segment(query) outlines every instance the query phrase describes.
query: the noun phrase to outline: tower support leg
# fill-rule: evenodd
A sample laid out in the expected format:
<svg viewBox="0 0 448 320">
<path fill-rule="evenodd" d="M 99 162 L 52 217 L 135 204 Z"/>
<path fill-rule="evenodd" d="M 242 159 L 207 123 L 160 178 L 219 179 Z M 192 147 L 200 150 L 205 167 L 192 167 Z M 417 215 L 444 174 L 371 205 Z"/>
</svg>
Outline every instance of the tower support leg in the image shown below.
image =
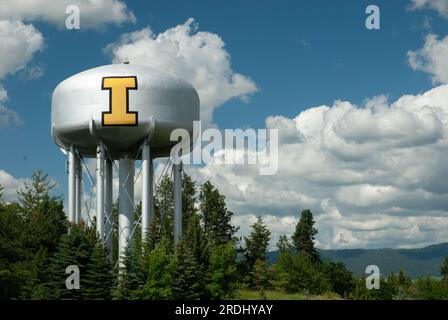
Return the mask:
<svg viewBox="0 0 448 320">
<path fill-rule="evenodd" d="M 119 265 L 123 267 L 123 259 L 127 247 L 129 243 L 134 223 L 134 177 L 135 171 L 134 160 L 128 156 L 124 156 L 119 159 L 119 236 Z"/>
<path fill-rule="evenodd" d="M 76 222 L 76 183 L 75 179 L 76 171 L 76 154 L 75 149 L 72 145 L 68 153 L 68 220 L 71 224 Z"/>
<path fill-rule="evenodd" d="M 104 196 L 104 163 L 105 159 L 104 152 L 104 147 L 101 142 L 97 149 L 97 153 L 96 184 L 97 188 L 96 197 L 97 201 L 96 214 L 96 229 L 99 239 L 102 240 L 104 239 L 104 214 L 105 208 L 104 203 L 105 205 Z"/>
<path fill-rule="evenodd" d="M 78 223 L 81 221 L 82 217 L 82 169 L 81 160 L 77 153 L 75 156 L 75 195 L 76 193 L 75 200 L 75 222 Z"/>
<path fill-rule="evenodd" d="M 177 245 L 181 238 L 182 234 L 182 164 L 180 161 L 178 164 L 174 163 L 173 165 L 174 177 L 174 244 Z"/>
<path fill-rule="evenodd" d="M 112 160 L 108 159 L 105 165 L 105 211 L 106 215 L 105 228 L 104 233 L 105 231 L 105 245 L 109 250 L 110 257 L 112 252 L 113 234 L 112 232 L 114 223 L 114 218 L 112 213 L 113 207 L 113 182 L 112 167 L 113 165 Z"/>
<path fill-rule="evenodd" d="M 152 218 L 153 210 L 153 187 L 152 178 L 153 180 L 152 171 L 152 158 L 151 158 L 149 142 L 150 141 L 146 140 L 143 145 L 142 150 L 142 224 L 141 228 L 142 234 L 142 244 L 146 240 L 148 232 Z"/>
</svg>

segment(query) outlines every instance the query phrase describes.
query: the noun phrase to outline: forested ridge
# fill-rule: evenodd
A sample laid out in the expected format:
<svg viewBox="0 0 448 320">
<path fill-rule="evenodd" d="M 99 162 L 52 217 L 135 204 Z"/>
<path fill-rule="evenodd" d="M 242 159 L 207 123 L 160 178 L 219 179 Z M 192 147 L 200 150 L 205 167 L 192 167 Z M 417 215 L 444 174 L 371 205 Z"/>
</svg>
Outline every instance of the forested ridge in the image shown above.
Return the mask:
<svg viewBox="0 0 448 320">
<path fill-rule="evenodd" d="M 67 222 L 62 197 L 53 195 L 54 184 L 45 173 L 38 171 L 33 174 L 31 183 L 18 191 L 18 202 L 6 203 L 0 193 L 0 299 L 234 299 L 247 298 L 247 293 L 255 294 L 257 298 L 269 298 L 272 291 L 281 295 L 296 294 L 303 298 L 326 294 L 336 298 L 353 299 L 448 299 L 448 259 L 440 266 L 441 280 L 428 277 L 411 280 L 404 270 L 382 277 L 379 290 L 367 290 L 364 277 L 357 278 L 341 263 L 323 259 L 313 244 L 318 231 L 315 227 L 312 211 L 306 209 L 301 211 L 299 220 L 291 237 L 281 236 L 277 244 L 279 253 L 275 264 L 268 263 L 267 258 L 271 232 L 261 217 L 252 225 L 250 234 L 243 238 L 237 237 L 238 227 L 231 224 L 233 213 L 227 208 L 224 196 L 209 182 L 198 185 L 187 175 L 183 174 L 183 238 L 175 247 L 173 241 L 173 183 L 168 176 L 163 177 L 156 191 L 154 212 L 147 238 L 141 239 L 141 232 L 137 227 L 135 240 L 127 247 L 122 266 L 118 268 L 117 239 L 117 229 L 114 230 L 113 251 L 109 252 L 97 239 L 95 224 L 87 225 L 83 222 L 77 225 L 71 225 Z M 70 290 L 66 288 L 66 268 L 70 265 L 77 265 L 80 271 L 80 290 Z M 136 222 L 140 214 L 139 205 L 135 214 Z M 115 204 L 114 215 L 119 215 Z"/>
</svg>

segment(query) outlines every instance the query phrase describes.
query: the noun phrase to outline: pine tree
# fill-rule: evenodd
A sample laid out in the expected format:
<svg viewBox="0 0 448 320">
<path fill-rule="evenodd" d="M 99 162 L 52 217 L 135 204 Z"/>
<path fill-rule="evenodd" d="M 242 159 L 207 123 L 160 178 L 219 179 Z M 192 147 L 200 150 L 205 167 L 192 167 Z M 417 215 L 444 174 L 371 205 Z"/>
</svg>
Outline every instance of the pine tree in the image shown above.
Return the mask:
<svg viewBox="0 0 448 320">
<path fill-rule="evenodd" d="M 43 248 L 37 252 L 32 261 L 30 269 L 30 276 L 22 288 L 21 297 L 23 299 L 27 299 L 46 300 L 51 298 L 51 291 L 48 285 L 49 280 L 50 280 L 48 272 L 50 265 L 50 258 L 49 258 L 45 248 Z"/>
<path fill-rule="evenodd" d="M 187 247 L 196 259 L 201 269 L 205 268 L 208 263 L 209 255 L 208 240 L 205 235 L 203 229 L 201 225 L 200 218 L 198 214 L 192 214 L 188 222 L 184 235 L 183 242 L 185 247 Z"/>
<path fill-rule="evenodd" d="M 3 193 L 4 188 L 1 184 L 0 186 L 0 207 L 3 206 L 4 206 L 4 202 Z"/>
<path fill-rule="evenodd" d="M 48 198 L 51 191 L 56 185 L 56 183 L 50 179 L 48 175 L 43 173 L 42 171 L 35 171 L 32 175 L 31 184 L 25 184 L 25 188 L 18 191 L 18 199 L 20 210 L 22 214 L 31 214 L 35 210 L 39 209 L 41 204 Z"/>
<path fill-rule="evenodd" d="M 82 283 L 80 290 L 67 290 L 65 282 L 68 275 L 65 273 L 67 266 L 74 265 L 78 266 L 81 277 L 86 274 L 86 266 L 90 263 L 90 259 L 93 248 L 89 242 L 86 231 L 78 227 L 72 227 L 69 233 L 63 236 L 62 237 L 55 254 L 51 261 L 49 269 L 50 273 L 49 285 L 53 299 L 82 299 Z"/>
<path fill-rule="evenodd" d="M 320 258 L 318 253 L 314 245 L 315 237 L 318 231 L 314 227 L 314 223 L 313 215 L 309 209 L 302 211 L 300 219 L 292 236 L 293 242 L 294 247 L 297 253 L 302 254 L 306 256 L 313 262 L 319 262 Z"/>
<path fill-rule="evenodd" d="M 356 281 L 352 273 L 345 266 L 342 262 L 338 262 L 324 261 L 320 266 L 320 270 L 325 274 L 329 281 L 331 285 L 333 291 L 337 293 L 343 297 L 347 297 L 354 290 L 356 285 Z"/>
<path fill-rule="evenodd" d="M 441 267 L 440 272 L 442 276 L 442 280 L 444 284 L 448 285 L 448 257 L 445 257 L 445 258 Z"/>
<path fill-rule="evenodd" d="M 287 236 L 285 235 L 281 235 L 279 238 L 279 239 L 276 244 L 277 247 L 280 254 L 286 252 L 291 252 L 292 248 L 292 246 L 289 241 Z"/>
<path fill-rule="evenodd" d="M 252 273 L 253 283 L 255 287 L 261 291 L 259 296 L 263 296 L 266 289 L 268 289 L 271 285 L 271 277 L 272 279 L 271 270 L 269 265 L 265 260 L 261 260 L 257 259 L 254 265 Z"/>
<path fill-rule="evenodd" d="M 183 231 L 187 230 L 190 218 L 198 213 L 196 206 L 197 200 L 195 181 L 193 181 L 191 177 L 184 172 L 182 179 L 182 219 Z"/>
<path fill-rule="evenodd" d="M 113 291 L 113 298 L 120 300 L 131 300 L 138 299 L 140 295 L 140 291 L 144 284 L 144 273 L 142 269 L 142 266 L 135 248 L 134 243 L 130 242 L 127 247 L 124 255 L 122 265 L 118 271 L 118 282 L 116 287 Z"/>
<path fill-rule="evenodd" d="M 33 174 L 31 182 L 25 184 L 24 188 L 18 191 L 18 203 L 7 204 L 1 198 L 0 206 L 0 287 L 4 288 L 2 294 L 9 298 L 37 299 L 44 299 L 49 298 L 47 282 L 47 272 L 41 272 L 48 269 L 49 257 L 54 254 L 62 235 L 67 232 L 66 218 L 63 209 L 63 203 L 61 198 L 50 195 L 55 183 L 46 175 L 39 171 Z"/>
<path fill-rule="evenodd" d="M 149 253 L 154 250 L 157 245 L 160 241 L 162 237 L 161 230 L 160 220 L 158 214 L 153 214 L 151 220 L 145 241 L 144 248 L 145 253 Z"/>
<path fill-rule="evenodd" d="M 160 182 L 158 186 L 156 191 L 155 204 L 155 213 L 159 215 L 159 219 L 161 227 L 161 232 L 163 236 L 167 239 L 173 239 L 173 228 L 174 206 L 174 187 L 173 182 L 168 175 L 165 175 Z"/>
<path fill-rule="evenodd" d="M 173 287 L 172 291 L 174 299 L 197 299 L 201 296 L 202 292 L 201 281 L 202 283 L 202 274 L 195 256 L 182 242 L 177 245 L 175 257 L 176 268 L 173 277 Z"/>
<path fill-rule="evenodd" d="M 114 276 L 112 272 L 112 266 L 108 256 L 108 249 L 99 243 L 97 243 L 93 250 L 90 261 L 87 265 L 86 269 L 86 273 L 83 278 L 83 298 L 88 300 L 101 299 L 106 300 L 111 298 L 111 294 L 114 282 Z"/>
<path fill-rule="evenodd" d="M 141 298 L 144 299 L 158 300 L 165 299 L 173 299 L 173 294 L 172 290 L 173 284 L 173 278 L 176 266 L 174 257 L 171 251 L 171 246 L 169 242 L 162 238 L 161 240 L 152 251 L 148 253 L 147 260 L 147 268 L 148 278 L 141 292 Z"/>
<path fill-rule="evenodd" d="M 49 195 L 55 185 L 48 176 L 40 171 L 33 173 L 31 184 L 25 184 L 24 189 L 18 191 L 18 203 L 19 201 L 18 211 L 24 222 L 21 238 L 24 247 L 27 248 L 27 260 L 31 261 L 36 253 L 41 249 L 45 248 L 49 254 L 54 252 L 61 236 L 67 233 L 67 224 L 66 217 L 63 210 L 63 203 L 61 198 Z"/>
<path fill-rule="evenodd" d="M 244 251 L 245 260 L 249 273 L 251 273 L 257 260 L 262 261 L 266 261 L 267 252 L 270 240 L 270 232 L 260 216 L 257 221 L 251 227 L 251 232 L 249 237 L 244 237 L 245 243 L 245 253 Z"/>
<path fill-rule="evenodd" d="M 199 195 L 201 216 L 204 226 L 205 235 L 212 245 L 215 246 L 226 244 L 230 241 L 235 241 L 234 236 L 238 229 L 231 224 L 231 220 L 233 213 L 227 209 L 224 195 L 221 195 L 217 189 L 208 181 L 203 184 Z"/>
<path fill-rule="evenodd" d="M 236 298 L 238 286 L 238 275 L 236 261 L 236 253 L 233 242 L 231 240 L 226 244 L 213 247 L 210 256 L 210 260 L 207 275 L 206 285 L 210 299 L 231 299 Z"/>
</svg>

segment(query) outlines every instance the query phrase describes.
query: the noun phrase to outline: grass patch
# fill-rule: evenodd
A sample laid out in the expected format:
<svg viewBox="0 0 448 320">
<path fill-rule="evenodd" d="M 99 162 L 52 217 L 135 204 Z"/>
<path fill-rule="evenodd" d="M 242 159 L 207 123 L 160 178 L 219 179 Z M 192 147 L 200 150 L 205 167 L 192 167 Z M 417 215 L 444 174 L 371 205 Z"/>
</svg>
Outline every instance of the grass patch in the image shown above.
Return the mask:
<svg viewBox="0 0 448 320">
<path fill-rule="evenodd" d="M 265 292 L 267 300 L 327 300 L 341 300 L 340 296 L 334 293 L 328 293 L 320 295 L 313 295 L 307 296 L 301 293 L 289 293 L 281 291 L 273 290 L 266 290 Z M 256 290 L 251 290 L 246 289 L 242 290 L 239 290 L 239 295 L 238 300 L 257 300 L 261 299 L 260 292 Z"/>
</svg>

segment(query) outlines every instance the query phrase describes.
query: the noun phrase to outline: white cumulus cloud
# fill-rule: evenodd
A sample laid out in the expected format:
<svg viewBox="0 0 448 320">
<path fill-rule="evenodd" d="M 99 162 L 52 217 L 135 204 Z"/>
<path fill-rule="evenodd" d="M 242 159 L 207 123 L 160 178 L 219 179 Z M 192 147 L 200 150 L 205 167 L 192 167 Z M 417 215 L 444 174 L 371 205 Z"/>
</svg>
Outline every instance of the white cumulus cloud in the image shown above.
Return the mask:
<svg viewBox="0 0 448 320">
<path fill-rule="evenodd" d="M 4 200 L 8 202 L 12 202 L 17 200 L 17 191 L 21 189 L 25 186 L 25 183 L 29 182 L 29 179 L 17 178 L 5 171 L 0 169 L 0 185 L 4 188 L 2 191 Z"/>
<path fill-rule="evenodd" d="M 431 9 L 436 11 L 442 16 L 448 18 L 448 0 L 411 0 L 411 9 L 415 10 L 418 9 Z"/>
<path fill-rule="evenodd" d="M 44 39 L 41 33 L 30 24 L 26 24 L 20 21 L 4 20 L 0 20 L 0 71 L 0 80 L 9 74 L 13 74 L 20 70 L 24 69 L 26 65 L 30 62 L 35 54 L 43 49 L 44 43 Z M 7 92 L 0 83 L 0 128 L 9 125 L 19 125 L 23 123 L 18 114 L 14 111 L 3 105 L 8 97 Z"/>
<path fill-rule="evenodd" d="M 66 11 L 67 6 L 72 5 L 78 6 L 80 11 L 80 28 L 98 28 L 107 24 L 121 24 L 127 22 L 134 22 L 136 19 L 132 12 L 129 10 L 124 2 L 119 0 L 22 0 L 2 0 L 0 3 L 0 19 L 10 19 L 26 21 L 33 21 L 37 20 L 49 22 L 63 28 L 68 15 Z"/>
<path fill-rule="evenodd" d="M 6 75 L 11 74 L 25 67 L 28 62 L 32 59 L 35 53 L 41 51 L 44 45 L 44 39 L 41 33 L 30 24 L 26 24 L 20 21 L 6 20 L 0 20 L 0 40 L 1 44 L 0 49 L 0 79 Z"/>
<path fill-rule="evenodd" d="M 435 34 L 429 34 L 425 40 L 424 46 L 420 49 L 408 52 L 408 60 L 411 67 L 415 70 L 425 72 L 431 76 L 433 83 L 438 84 L 443 84 L 448 83 L 448 35 L 440 40 Z"/>
<path fill-rule="evenodd" d="M 277 231 L 273 234 L 274 242 L 280 233 L 291 233 L 300 211 L 308 207 L 314 212 L 319 232 L 317 242 L 320 247 L 329 248 L 370 247 L 398 247 L 421 246 L 436 242 L 448 241 L 448 130 L 448 85 L 442 85 L 422 94 L 403 96 L 392 103 L 384 96 L 368 99 L 361 107 L 347 101 L 337 101 L 331 106 L 312 107 L 301 112 L 294 118 L 278 116 L 269 117 L 266 121 L 267 127 L 279 129 L 279 170 L 274 176 L 260 176 L 255 165 L 226 166 L 221 159 L 201 167 L 187 169 L 199 183 L 208 179 L 225 194 L 230 208 L 236 214 L 235 221 L 243 223 L 242 229 L 245 233 L 258 214 L 269 219 L 268 225 Z"/>
<path fill-rule="evenodd" d="M 193 19 L 188 19 L 185 23 L 166 30 L 158 34 L 154 34 L 151 29 L 147 28 L 131 33 L 123 35 L 118 41 L 107 46 L 105 51 L 112 55 L 113 63 L 120 63 L 125 59 L 129 59 L 131 63 L 148 66 L 175 74 L 188 81 L 197 89 L 201 103 L 201 119 L 206 123 L 211 123 L 214 110 L 232 98 L 239 98 L 245 101 L 258 90 L 256 84 L 248 77 L 232 70 L 230 54 L 226 51 L 224 41 L 216 34 L 209 32 L 198 32 L 198 27 Z"/>
</svg>

